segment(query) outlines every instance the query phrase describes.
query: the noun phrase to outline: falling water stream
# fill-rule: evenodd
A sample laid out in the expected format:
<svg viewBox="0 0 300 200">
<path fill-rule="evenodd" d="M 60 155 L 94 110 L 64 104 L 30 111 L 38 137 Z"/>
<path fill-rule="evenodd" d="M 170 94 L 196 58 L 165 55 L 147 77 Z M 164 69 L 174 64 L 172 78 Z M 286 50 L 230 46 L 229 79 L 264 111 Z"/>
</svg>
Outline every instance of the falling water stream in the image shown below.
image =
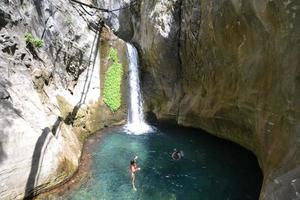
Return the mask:
<svg viewBox="0 0 300 200">
<path fill-rule="evenodd" d="M 128 43 L 127 44 L 127 50 L 129 62 L 129 78 L 130 98 L 130 102 L 128 116 L 128 123 L 125 127 L 129 132 L 137 135 L 140 134 L 146 133 L 152 131 L 152 128 L 147 124 L 146 124 L 144 120 L 143 107 L 142 95 L 141 94 L 140 87 L 138 63 L 138 55 L 137 51 L 135 47 Z"/>
</svg>

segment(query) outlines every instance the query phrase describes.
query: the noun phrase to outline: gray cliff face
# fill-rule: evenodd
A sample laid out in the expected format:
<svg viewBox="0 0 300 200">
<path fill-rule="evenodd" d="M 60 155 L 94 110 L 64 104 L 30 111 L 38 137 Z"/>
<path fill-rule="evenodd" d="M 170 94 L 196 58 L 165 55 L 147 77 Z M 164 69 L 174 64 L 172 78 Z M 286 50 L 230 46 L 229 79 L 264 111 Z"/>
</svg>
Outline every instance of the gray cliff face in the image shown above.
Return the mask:
<svg viewBox="0 0 300 200">
<path fill-rule="evenodd" d="M 132 41 L 138 46 L 141 57 L 142 73 L 142 83 L 145 99 L 150 109 L 157 113 L 163 113 L 168 116 L 165 118 L 172 118 L 177 115 L 178 107 L 175 102 L 178 102 L 180 95 L 180 85 L 181 67 L 179 51 L 180 23 L 180 10 L 181 2 L 177 0 L 170 1 L 145 1 L 140 6 L 140 21 L 135 23 L 135 33 Z M 151 85 L 155 84 L 155 90 Z M 164 101 L 167 97 L 169 101 Z"/>
<path fill-rule="evenodd" d="M 109 26 L 111 30 L 113 30 L 116 35 L 126 41 L 128 41 L 132 38 L 133 34 L 133 25 L 131 21 L 132 20 L 133 20 L 132 16 L 131 9 L 129 6 L 132 1 L 130 0 L 94 0 L 94 5 L 103 8 L 110 10 L 114 10 L 114 12 L 105 12 L 99 13 L 103 19 L 105 23 Z M 128 6 L 128 9 L 119 9 L 122 8 L 127 8 Z"/>
<path fill-rule="evenodd" d="M 103 104 L 100 100 L 100 51 L 96 51 L 100 44 L 99 34 L 100 29 L 98 14 L 90 16 L 79 6 L 63 0 L 33 0 L 27 1 L 5 0 L 0 2 L 0 137 L 0 199 L 20 199 L 26 196 L 30 199 L 34 195 L 46 188 L 52 187 L 70 177 L 75 171 L 78 165 L 83 141 L 88 134 L 100 129 L 106 124 L 117 123 L 124 118 L 124 111 L 120 110 L 112 116 L 108 111 L 99 117 Z M 44 45 L 41 49 L 25 42 L 25 33 L 29 33 L 38 38 L 42 38 Z M 92 14 L 92 10 L 85 9 Z"/>
<path fill-rule="evenodd" d="M 288 1 L 284 2 L 276 1 L 219 1 L 215 2 L 197 1 L 183 1 L 182 10 L 181 38 L 182 84 L 183 97 L 179 104 L 180 110 L 177 119 L 179 124 L 199 127 L 217 135 L 234 141 L 252 150 L 257 156 L 264 175 L 264 183 L 260 199 L 292 199 L 297 197 L 299 169 L 299 107 L 298 97 L 300 96 L 298 85 L 300 51 L 300 22 L 299 13 L 300 5 L 298 1 Z M 200 6 L 195 8 L 194 4 Z"/>
<path fill-rule="evenodd" d="M 139 48 L 142 66 L 142 75 L 144 98 L 147 110 L 153 112 L 158 119 L 171 119 L 182 125 L 200 128 L 204 129 L 213 134 L 236 142 L 253 151 L 257 156 L 264 175 L 264 181 L 260 199 L 294 199 L 299 198 L 300 182 L 298 178 L 300 174 L 299 129 L 300 117 L 299 113 L 300 39 L 300 2 L 295 0 L 285 1 L 272 1 L 220 0 L 216 1 L 198 0 L 188 0 L 158 1 L 154 0 L 141 2 L 132 9 L 132 17 L 127 20 L 132 22 L 133 32 L 132 42 Z"/>
</svg>

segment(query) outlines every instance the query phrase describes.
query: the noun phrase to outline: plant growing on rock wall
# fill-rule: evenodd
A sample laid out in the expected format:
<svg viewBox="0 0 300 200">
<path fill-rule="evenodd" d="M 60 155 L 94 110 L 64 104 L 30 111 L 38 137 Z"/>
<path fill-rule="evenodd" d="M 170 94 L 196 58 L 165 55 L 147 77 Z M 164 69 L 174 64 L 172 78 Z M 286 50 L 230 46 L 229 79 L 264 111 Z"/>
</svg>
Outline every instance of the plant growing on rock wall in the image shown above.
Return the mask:
<svg viewBox="0 0 300 200">
<path fill-rule="evenodd" d="M 43 47 L 44 43 L 42 39 L 35 37 L 30 33 L 27 33 L 24 35 L 26 43 L 30 43 L 35 47 L 39 48 Z"/>
<path fill-rule="evenodd" d="M 103 94 L 103 100 L 105 103 L 110 109 L 110 110 L 114 112 L 120 108 L 121 104 L 121 85 L 123 73 L 123 68 L 121 63 L 119 63 L 118 55 L 116 49 L 112 48 L 110 48 L 109 53 L 109 59 L 112 64 L 111 65 L 106 72 L 105 77 L 104 89 Z"/>
</svg>

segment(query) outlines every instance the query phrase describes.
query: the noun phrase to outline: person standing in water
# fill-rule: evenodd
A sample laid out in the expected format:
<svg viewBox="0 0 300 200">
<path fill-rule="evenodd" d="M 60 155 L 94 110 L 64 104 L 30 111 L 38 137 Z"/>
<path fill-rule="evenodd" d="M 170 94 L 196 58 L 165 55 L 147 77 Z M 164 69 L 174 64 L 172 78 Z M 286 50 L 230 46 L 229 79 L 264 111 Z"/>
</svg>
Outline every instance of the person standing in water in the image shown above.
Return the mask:
<svg viewBox="0 0 300 200">
<path fill-rule="evenodd" d="M 136 160 L 138 159 L 138 156 L 135 156 L 133 160 L 130 161 L 130 167 L 131 177 L 133 189 L 136 191 L 137 190 L 135 186 L 135 172 L 140 170 L 140 168 L 138 168 Z"/>
</svg>

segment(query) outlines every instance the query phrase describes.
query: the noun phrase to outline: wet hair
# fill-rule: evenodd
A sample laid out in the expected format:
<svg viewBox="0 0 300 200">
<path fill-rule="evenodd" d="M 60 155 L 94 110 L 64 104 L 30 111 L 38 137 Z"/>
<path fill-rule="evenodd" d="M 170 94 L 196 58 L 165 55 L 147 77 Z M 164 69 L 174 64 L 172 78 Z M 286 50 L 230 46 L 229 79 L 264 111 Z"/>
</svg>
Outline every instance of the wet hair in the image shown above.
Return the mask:
<svg viewBox="0 0 300 200">
<path fill-rule="evenodd" d="M 175 149 L 174 148 L 174 152 L 172 154 L 172 158 L 175 160 L 179 160 L 181 158 L 181 154 L 180 151 L 179 151 Z"/>
<path fill-rule="evenodd" d="M 130 165 L 134 165 L 135 164 L 135 160 L 131 160 L 130 163 Z"/>
</svg>

